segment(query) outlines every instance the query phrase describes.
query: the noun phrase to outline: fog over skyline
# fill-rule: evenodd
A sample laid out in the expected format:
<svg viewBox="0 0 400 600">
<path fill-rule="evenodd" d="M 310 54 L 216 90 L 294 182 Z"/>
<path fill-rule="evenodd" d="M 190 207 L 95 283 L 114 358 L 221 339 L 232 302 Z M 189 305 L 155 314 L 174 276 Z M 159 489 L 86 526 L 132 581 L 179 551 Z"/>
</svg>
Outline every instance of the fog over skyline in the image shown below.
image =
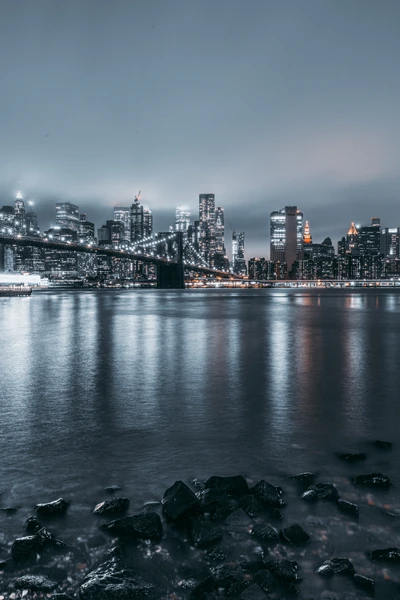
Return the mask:
<svg viewBox="0 0 400 600">
<path fill-rule="evenodd" d="M 380 216 L 384 225 L 400 226 L 400 82 L 398 73 L 400 4 L 397 0 L 142 0 L 67 0 L 4 0 L 0 5 L 0 51 L 2 92 L 0 98 L 1 159 L 0 164 L 0 205 L 12 203 L 19 183 L 26 199 L 34 198 L 42 229 L 55 219 L 55 202 L 67 200 L 77 204 L 98 226 L 111 217 L 114 205 L 129 205 L 141 189 L 143 202 L 153 210 L 155 230 L 162 230 L 174 223 L 174 207 L 184 204 L 197 219 L 199 193 L 216 193 L 216 204 L 225 207 L 225 241 L 230 252 L 230 226 L 246 233 L 246 258 L 269 255 L 269 212 L 287 205 L 298 205 L 310 223 L 312 236 L 317 243 L 329 235 L 335 244 L 347 231 L 351 221 L 367 223 L 372 215 Z"/>
</svg>

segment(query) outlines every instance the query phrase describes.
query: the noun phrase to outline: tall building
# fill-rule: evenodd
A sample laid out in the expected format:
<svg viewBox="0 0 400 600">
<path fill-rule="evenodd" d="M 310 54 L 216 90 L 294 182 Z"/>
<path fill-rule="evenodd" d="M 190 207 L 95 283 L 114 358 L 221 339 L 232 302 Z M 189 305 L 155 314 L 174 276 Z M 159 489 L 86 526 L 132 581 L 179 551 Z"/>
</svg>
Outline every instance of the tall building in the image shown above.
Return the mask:
<svg viewBox="0 0 400 600">
<path fill-rule="evenodd" d="M 291 270 L 293 265 L 296 260 L 302 260 L 303 252 L 303 215 L 296 206 L 288 206 L 277 211 L 273 211 L 270 216 L 270 257 L 272 261 L 277 262 L 286 263 L 288 274 Z"/>
<path fill-rule="evenodd" d="M 122 223 L 124 226 L 124 241 L 129 243 L 131 240 L 131 207 L 114 207 L 114 221 Z"/>
<path fill-rule="evenodd" d="M 307 244 L 312 244 L 312 237 L 310 233 L 310 229 L 308 221 L 305 222 L 303 237 L 303 247 Z"/>
<path fill-rule="evenodd" d="M 237 258 L 238 247 L 237 240 L 236 231 L 234 230 L 232 234 L 232 271 L 235 272 L 235 266 Z"/>
<path fill-rule="evenodd" d="M 69 202 L 56 203 L 56 225 L 61 228 L 68 229 L 79 232 L 80 226 L 80 218 L 79 207 Z"/>
<path fill-rule="evenodd" d="M 31 236 L 39 236 L 40 232 L 37 215 L 33 208 L 34 204 L 33 201 L 28 201 L 28 209 L 25 214 L 26 231 L 26 235 Z"/>
<path fill-rule="evenodd" d="M 11 234 L 13 230 L 14 226 L 14 217 L 15 215 L 13 206 L 3 206 L 0 210 L 0 228 L 3 233 L 7 233 Z"/>
<path fill-rule="evenodd" d="M 245 232 L 239 232 L 237 236 L 237 254 L 235 266 L 234 270 L 236 274 L 243 275 L 247 275 L 247 270 L 244 253 L 245 239 Z"/>
<path fill-rule="evenodd" d="M 365 255 L 374 256 L 380 255 L 381 243 L 381 238 L 380 225 L 373 225 L 369 226 L 363 226 L 359 229 L 358 234 L 358 251 L 361 256 Z"/>
<path fill-rule="evenodd" d="M 216 248 L 215 225 L 215 194 L 200 194 L 199 197 L 199 248 L 207 263 L 213 266 L 214 253 Z"/>
<path fill-rule="evenodd" d="M 132 243 L 136 243 L 145 237 L 149 237 L 153 231 L 153 219 L 151 210 L 143 206 L 140 202 L 140 195 L 137 195 L 130 209 L 131 221 L 131 239 Z"/>
<path fill-rule="evenodd" d="M 14 204 L 14 229 L 16 233 L 21 234 L 26 234 L 26 222 L 25 217 L 26 215 L 25 204 L 23 200 L 22 195 L 20 191 L 18 191 Z"/>
<path fill-rule="evenodd" d="M 225 254 L 224 233 L 224 207 L 215 207 L 215 231 L 216 247 L 216 251 L 220 253 Z"/>
<path fill-rule="evenodd" d="M 177 207 L 175 211 L 175 231 L 180 231 L 184 233 L 184 237 L 185 239 L 185 233 L 187 238 L 187 232 L 190 225 L 190 213 L 183 207 Z"/>
<path fill-rule="evenodd" d="M 397 228 L 382 228 L 381 233 L 381 254 L 387 259 L 395 259 L 400 257 L 399 244 L 400 230 L 397 226 Z"/>
</svg>

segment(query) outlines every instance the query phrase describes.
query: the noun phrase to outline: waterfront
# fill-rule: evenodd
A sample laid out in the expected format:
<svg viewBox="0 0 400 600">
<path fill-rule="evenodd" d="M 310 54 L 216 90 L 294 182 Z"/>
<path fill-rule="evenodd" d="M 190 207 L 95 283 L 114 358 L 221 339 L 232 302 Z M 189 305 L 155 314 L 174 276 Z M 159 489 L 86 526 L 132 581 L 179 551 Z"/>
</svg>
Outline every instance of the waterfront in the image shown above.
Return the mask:
<svg viewBox="0 0 400 600">
<path fill-rule="evenodd" d="M 336 483 L 348 498 L 369 505 L 366 494 L 356 494 L 348 482 L 351 474 L 381 469 L 398 487 L 399 431 L 398 404 L 400 349 L 398 334 L 400 323 L 400 294 L 389 290 L 284 290 L 130 291 L 35 291 L 31 298 L 1 299 L 0 304 L 2 358 L 0 368 L 2 387 L 1 416 L 1 505 L 21 507 L 15 516 L 0 515 L 2 531 L 8 536 L 19 534 L 35 503 L 63 496 L 72 502 L 65 528 L 71 536 L 79 534 L 95 503 L 104 498 L 103 487 L 117 482 L 131 501 L 133 511 L 149 500 L 157 500 L 173 481 L 240 473 L 254 481 L 263 477 L 278 486 L 288 474 L 306 470 L 318 471 L 320 480 Z M 349 467 L 336 459 L 335 451 L 367 451 L 366 464 Z M 370 451 L 369 442 L 382 437 L 395 443 L 389 458 Z M 392 490 L 379 503 L 389 502 L 393 511 L 400 510 L 399 494 Z M 336 533 L 335 549 L 348 545 L 347 533 Z M 305 509 L 295 508 L 295 517 L 307 517 Z M 398 545 L 397 529 L 391 542 Z M 383 525 L 377 516 L 374 527 Z"/>
</svg>

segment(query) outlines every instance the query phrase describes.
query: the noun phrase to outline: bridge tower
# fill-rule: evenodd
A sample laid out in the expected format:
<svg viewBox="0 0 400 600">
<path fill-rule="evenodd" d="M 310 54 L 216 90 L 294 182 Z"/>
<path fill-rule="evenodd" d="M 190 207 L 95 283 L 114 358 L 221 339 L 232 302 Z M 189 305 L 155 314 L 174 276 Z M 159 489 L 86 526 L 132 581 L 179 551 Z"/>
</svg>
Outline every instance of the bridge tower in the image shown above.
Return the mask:
<svg viewBox="0 0 400 600">
<path fill-rule="evenodd" d="M 173 256 L 174 264 L 162 263 L 157 264 L 157 288 L 162 289 L 185 289 L 184 278 L 183 249 L 183 232 L 177 230 L 172 237 L 171 233 L 159 234 L 159 236 L 164 236 L 167 238 L 166 247 L 167 251 L 170 256 Z"/>
</svg>

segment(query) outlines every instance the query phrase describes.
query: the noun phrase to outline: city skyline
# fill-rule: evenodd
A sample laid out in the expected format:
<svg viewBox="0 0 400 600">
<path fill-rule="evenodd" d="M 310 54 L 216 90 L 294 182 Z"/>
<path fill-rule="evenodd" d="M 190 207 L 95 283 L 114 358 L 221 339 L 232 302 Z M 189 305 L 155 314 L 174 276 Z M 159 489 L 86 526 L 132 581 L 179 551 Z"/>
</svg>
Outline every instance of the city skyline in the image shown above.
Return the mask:
<svg viewBox="0 0 400 600">
<path fill-rule="evenodd" d="M 380 217 L 389 225 L 399 222 L 400 174 L 397 158 L 400 154 L 399 115 L 400 88 L 396 76 L 400 42 L 397 30 L 400 8 L 398 2 L 347 2 L 323 3 L 312 0 L 285 3 L 253 1 L 251 7 L 235 0 L 189 4 L 177 1 L 140 3 L 79 0 L 55 8 L 45 0 L 39 3 L 16 2 L 3 4 L 0 25 L 0 49 L 7 58 L 2 67 L 3 91 L 0 118 L 5 154 L 0 167 L 0 195 L 6 205 L 17 180 L 33 194 L 42 222 L 49 220 L 54 202 L 70 201 L 82 207 L 100 227 L 103 215 L 112 213 L 114 205 L 129 204 L 139 188 L 156 216 L 155 229 L 165 229 L 176 206 L 184 205 L 194 214 L 198 192 L 213 192 L 234 229 L 245 231 L 249 255 L 265 255 L 269 213 L 278 206 L 299 205 L 306 216 L 311 214 L 314 239 L 337 238 L 354 218 L 366 222 L 381 206 Z M 336 225 L 330 231 L 324 225 L 329 221 Z"/>
</svg>

